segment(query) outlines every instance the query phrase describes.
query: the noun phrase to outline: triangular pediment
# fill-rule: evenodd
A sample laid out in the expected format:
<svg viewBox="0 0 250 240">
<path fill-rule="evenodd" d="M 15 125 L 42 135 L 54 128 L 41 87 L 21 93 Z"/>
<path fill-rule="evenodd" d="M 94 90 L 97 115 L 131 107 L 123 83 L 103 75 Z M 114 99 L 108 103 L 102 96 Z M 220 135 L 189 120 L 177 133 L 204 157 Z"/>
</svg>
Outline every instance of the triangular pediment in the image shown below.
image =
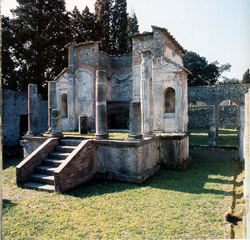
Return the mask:
<svg viewBox="0 0 250 240">
<path fill-rule="evenodd" d="M 164 74 L 165 73 L 171 73 L 184 72 L 191 73 L 188 70 L 179 64 L 165 57 L 158 57 L 160 58 L 155 58 L 154 61 L 153 69 L 154 69 Z"/>
</svg>

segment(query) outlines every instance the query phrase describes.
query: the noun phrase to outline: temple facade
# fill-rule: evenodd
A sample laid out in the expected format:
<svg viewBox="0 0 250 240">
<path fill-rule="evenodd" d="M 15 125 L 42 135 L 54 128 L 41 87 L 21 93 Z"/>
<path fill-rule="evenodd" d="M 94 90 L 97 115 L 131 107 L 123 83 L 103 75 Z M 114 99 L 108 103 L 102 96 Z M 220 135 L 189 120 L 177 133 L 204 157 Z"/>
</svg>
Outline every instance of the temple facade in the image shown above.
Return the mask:
<svg viewBox="0 0 250 240">
<path fill-rule="evenodd" d="M 108 128 L 123 129 L 128 129 L 129 125 L 129 106 L 130 102 L 140 102 L 141 114 L 141 130 L 143 135 L 151 135 L 155 132 L 174 132 L 178 133 L 187 131 L 188 118 L 187 113 L 188 106 L 187 101 L 187 79 L 188 71 L 183 66 L 182 56 L 184 51 L 180 44 L 174 39 L 166 29 L 152 26 L 152 32 L 140 34 L 133 36 L 133 49 L 132 56 L 109 56 L 99 50 L 99 46 L 100 42 L 86 42 L 77 44 L 73 42 L 67 44 L 69 64 L 56 78 L 54 81 L 49 82 L 49 129 L 50 127 L 52 109 L 56 109 L 60 111 L 62 131 L 78 131 L 79 127 L 79 116 L 86 115 L 88 119 L 88 128 L 95 131 L 96 85 L 96 72 L 102 70 L 106 72 L 106 88 L 107 116 Z"/>
</svg>

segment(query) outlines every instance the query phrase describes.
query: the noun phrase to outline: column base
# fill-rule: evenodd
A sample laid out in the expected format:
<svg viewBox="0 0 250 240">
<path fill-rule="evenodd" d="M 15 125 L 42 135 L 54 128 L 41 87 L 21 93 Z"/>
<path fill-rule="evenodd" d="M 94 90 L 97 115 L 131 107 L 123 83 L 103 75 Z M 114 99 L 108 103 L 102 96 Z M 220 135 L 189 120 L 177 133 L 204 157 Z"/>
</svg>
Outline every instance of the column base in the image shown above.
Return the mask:
<svg viewBox="0 0 250 240">
<path fill-rule="evenodd" d="M 208 142 L 208 146 L 212 147 L 216 146 L 216 141 L 211 139 L 211 141 L 209 138 Z"/>
<path fill-rule="evenodd" d="M 29 137 L 30 135 L 30 137 L 34 136 L 38 136 L 41 135 L 39 132 L 29 131 L 24 135 Z"/>
<path fill-rule="evenodd" d="M 49 137 L 62 138 L 63 138 L 63 134 L 60 132 L 56 133 L 51 133 L 50 132 Z"/>
<path fill-rule="evenodd" d="M 145 139 L 151 139 L 156 137 L 157 136 L 153 133 L 142 133 L 142 137 Z"/>
<path fill-rule="evenodd" d="M 106 134 L 96 134 L 95 137 L 97 139 L 108 139 L 109 138 L 109 134 L 108 133 Z"/>
<path fill-rule="evenodd" d="M 48 130 L 43 133 L 45 134 L 51 134 L 51 128 L 48 128 Z"/>
<path fill-rule="evenodd" d="M 128 140 L 141 140 L 142 138 L 142 134 L 138 134 L 140 135 L 128 135 Z"/>
</svg>

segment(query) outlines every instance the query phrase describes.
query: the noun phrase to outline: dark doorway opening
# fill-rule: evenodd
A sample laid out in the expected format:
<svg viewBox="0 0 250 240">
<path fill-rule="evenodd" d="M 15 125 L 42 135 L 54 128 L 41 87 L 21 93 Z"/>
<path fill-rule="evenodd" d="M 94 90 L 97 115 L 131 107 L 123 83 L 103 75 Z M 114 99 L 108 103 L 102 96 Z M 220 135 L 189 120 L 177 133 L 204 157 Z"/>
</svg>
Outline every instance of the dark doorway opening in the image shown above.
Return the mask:
<svg viewBox="0 0 250 240">
<path fill-rule="evenodd" d="M 20 130 L 19 137 L 21 140 L 22 136 L 23 136 L 27 133 L 28 129 L 28 115 L 20 115 Z"/>
</svg>

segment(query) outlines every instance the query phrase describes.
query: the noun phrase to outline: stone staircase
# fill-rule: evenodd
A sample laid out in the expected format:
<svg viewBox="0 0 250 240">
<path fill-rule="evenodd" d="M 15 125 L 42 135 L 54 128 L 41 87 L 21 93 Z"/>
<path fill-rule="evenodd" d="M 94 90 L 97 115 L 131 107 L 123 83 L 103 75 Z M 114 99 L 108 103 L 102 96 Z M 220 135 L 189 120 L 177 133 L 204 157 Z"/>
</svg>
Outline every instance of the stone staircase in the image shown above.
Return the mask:
<svg viewBox="0 0 250 240">
<path fill-rule="evenodd" d="M 55 171 L 66 159 L 76 148 L 81 142 L 83 140 L 62 139 L 52 152 L 48 154 L 47 158 L 42 159 L 41 165 L 40 165 L 36 167 L 35 168 L 33 173 L 29 175 L 28 179 L 23 185 L 23 187 L 31 189 L 43 190 L 53 192 L 55 191 L 55 178 L 54 173 Z"/>
</svg>

